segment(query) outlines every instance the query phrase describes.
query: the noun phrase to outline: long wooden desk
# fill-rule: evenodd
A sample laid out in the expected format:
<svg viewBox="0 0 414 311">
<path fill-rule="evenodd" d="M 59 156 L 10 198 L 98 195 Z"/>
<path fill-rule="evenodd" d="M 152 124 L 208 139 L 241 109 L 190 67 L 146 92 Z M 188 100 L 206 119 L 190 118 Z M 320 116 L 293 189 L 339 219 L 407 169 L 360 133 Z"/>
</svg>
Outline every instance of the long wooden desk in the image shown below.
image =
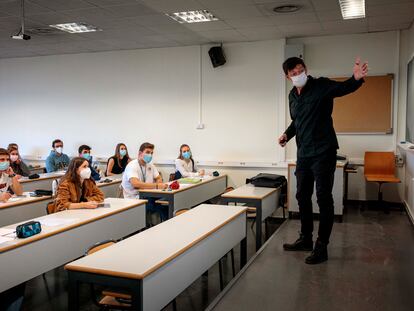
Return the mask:
<svg viewBox="0 0 414 311">
<path fill-rule="evenodd" d="M 106 183 L 101 181 L 97 182 L 97 186 L 103 191 L 105 198 L 110 197 L 116 198 L 117 197 L 120 190 L 120 187 L 122 179 L 122 174 L 118 174 L 120 175 L 115 175 L 102 178 L 101 180 L 109 179 L 113 181 L 109 182 Z"/>
<path fill-rule="evenodd" d="M 26 239 L 16 239 L 0 244 L 0 265 L 1 269 L 0 286 L 0 292 L 17 285 L 43 273 L 62 265 L 83 255 L 86 249 L 96 243 L 108 239 L 118 239 L 145 227 L 145 200 L 139 200 L 110 198 L 104 201 L 112 205 L 108 208 L 68 210 L 35 219 L 47 224 L 42 225 L 42 233 Z M 10 229 L 15 229 L 17 223 L 3 228 Z M 65 224 L 52 225 L 57 219 Z"/>
<path fill-rule="evenodd" d="M 27 177 L 23 177 L 19 179 L 20 182 L 23 188 L 23 191 L 28 192 L 32 192 L 39 189 L 46 190 L 52 190 L 52 184 L 53 180 L 61 178 L 64 174 L 63 170 L 58 172 L 56 172 L 39 174 L 40 177 L 36 179 L 28 179 Z"/>
<path fill-rule="evenodd" d="M 82 258 L 65 266 L 69 274 L 69 310 L 79 310 L 79 286 L 81 282 L 105 285 L 124 289 L 132 295 L 132 306 L 134 310 L 160 310 L 192 283 L 216 262 L 237 244 L 241 242 L 241 267 L 246 263 L 246 208 L 238 206 L 228 206 L 203 204 L 185 213 L 180 215 L 109 247 Z"/>
<path fill-rule="evenodd" d="M 0 203 L 0 227 L 1 227 L 30 219 L 41 216 L 46 215 L 46 206 L 49 201 L 51 201 L 51 196 L 34 197 L 30 197 L 29 193 L 25 192 L 24 195 L 26 197 L 12 197 L 8 202 L 4 203 Z"/>
<path fill-rule="evenodd" d="M 238 203 L 245 203 L 247 206 L 256 208 L 256 251 L 260 248 L 262 244 L 262 222 L 266 220 L 277 208 L 279 204 L 279 199 L 281 188 L 272 188 L 256 187 L 251 184 L 247 184 L 226 193 L 221 196 L 223 202 L 227 204 L 231 202 Z"/>
<path fill-rule="evenodd" d="M 174 211 L 186 208 L 191 208 L 208 200 L 222 194 L 225 190 L 227 186 L 227 175 L 223 175 L 217 177 L 205 176 L 201 182 L 194 184 L 180 184 L 180 189 L 176 190 L 165 190 L 147 189 L 138 191 L 141 199 L 162 199 L 168 201 L 168 210 L 169 218 L 172 218 Z"/>
</svg>

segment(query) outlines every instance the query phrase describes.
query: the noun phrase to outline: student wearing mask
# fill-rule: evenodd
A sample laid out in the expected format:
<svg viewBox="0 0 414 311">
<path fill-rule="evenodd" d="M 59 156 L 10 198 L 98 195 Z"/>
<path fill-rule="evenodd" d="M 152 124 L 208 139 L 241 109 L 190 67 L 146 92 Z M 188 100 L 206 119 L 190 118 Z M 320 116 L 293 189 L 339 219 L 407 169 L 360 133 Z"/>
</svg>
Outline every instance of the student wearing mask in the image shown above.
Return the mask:
<svg viewBox="0 0 414 311">
<path fill-rule="evenodd" d="M 25 164 L 21 158 L 17 147 L 11 144 L 10 143 L 8 149 L 10 160 L 10 166 L 13 170 L 16 175 L 17 173 L 17 177 L 20 178 L 21 176 L 25 176 L 26 177 L 30 175 L 30 171 L 26 164 Z"/>
<path fill-rule="evenodd" d="M 205 172 L 203 171 L 205 170 L 198 170 L 194 160 L 193 159 L 190 147 L 186 144 L 182 144 L 180 148 L 180 152 L 178 157 L 175 161 L 175 166 L 176 170 L 175 175 L 175 179 L 178 179 L 184 177 L 190 177 L 203 176 Z"/>
<path fill-rule="evenodd" d="M 163 182 L 162 178 L 154 164 L 151 164 L 154 150 L 154 145 L 148 142 L 142 144 L 139 149 L 138 158 L 130 162 L 125 169 L 122 180 L 122 185 L 125 198 L 139 198 L 139 189 L 165 189 L 169 186 Z M 168 210 L 164 207 L 160 206 L 156 206 L 154 201 L 150 200 L 147 205 L 147 210 L 151 211 L 155 211 L 159 213 L 162 221 L 168 218 Z"/>
<path fill-rule="evenodd" d="M 122 143 L 118 143 L 115 150 L 115 155 L 114 155 L 108 159 L 106 174 L 106 176 L 109 176 L 123 173 L 127 165 L 131 160 L 129 156 L 127 148 L 125 144 Z"/>
<path fill-rule="evenodd" d="M 97 187 L 95 182 L 91 177 L 91 170 L 89 166 L 89 162 L 83 157 L 74 157 L 71 161 L 65 175 L 61 179 L 57 192 L 56 198 L 54 202 L 56 212 L 68 209 L 82 209 L 80 208 L 92 209 L 96 208 L 100 202 L 103 202 L 104 198 L 103 192 Z"/>
<path fill-rule="evenodd" d="M 92 178 L 96 181 L 100 180 L 100 175 L 99 173 L 92 165 L 91 146 L 90 148 L 88 145 L 82 145 L 78 148 L 79 156 L 87 160 L 89 164 L 89 166 L 91 170 L 91 174 Z"/>
<path fill-rule="evenodd" d="M 69 157 L 65 154 L 63 154 L 63 144 L 62 140 L 58 139 L 56 139 L 52 142 L 52 146 L 53 150 L 52 150 L 47 158 L 45 163 L 47 172 L 53 172 L 61 170 L 65 170 L 68 166 L 70 161 Z"/>
<path fill-rule="evenodd" d="M 0 148 L 0 202 L 7 202 L 11 198 L 13 193 L 17 195 L 22 195 L 23 193 L 22 187 L 18 180 L 17 176 L 14 172 L 10 165 L 9 154 L 6 149 Z"/>
</svg>

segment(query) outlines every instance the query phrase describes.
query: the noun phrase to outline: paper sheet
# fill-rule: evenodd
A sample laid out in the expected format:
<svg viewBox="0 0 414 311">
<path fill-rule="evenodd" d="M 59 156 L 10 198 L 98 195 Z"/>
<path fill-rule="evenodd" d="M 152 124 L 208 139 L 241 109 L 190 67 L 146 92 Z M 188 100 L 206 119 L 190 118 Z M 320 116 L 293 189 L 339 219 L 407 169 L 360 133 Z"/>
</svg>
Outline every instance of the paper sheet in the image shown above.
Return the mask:
<svg viewBox="0 0 414 311">
<path fill-rule="evenodd" d="M 78 220 L 75 218 L 60 218 L 46 217 L 48 218 L 36 219 L 36 220 L 40 222 L 42 226 L 59 226 L 64 225 L 75 222 Z"/>
</svg>

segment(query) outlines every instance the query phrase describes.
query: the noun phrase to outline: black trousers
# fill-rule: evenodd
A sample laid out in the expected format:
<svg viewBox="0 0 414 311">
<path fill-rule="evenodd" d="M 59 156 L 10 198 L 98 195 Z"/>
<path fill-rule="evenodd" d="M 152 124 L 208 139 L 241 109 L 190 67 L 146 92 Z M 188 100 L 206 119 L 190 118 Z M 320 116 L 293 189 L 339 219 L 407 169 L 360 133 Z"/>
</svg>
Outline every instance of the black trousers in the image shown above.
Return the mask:
<svg viewBox="0 0 414 311">
<path fill-rule="evenodd" d="M 295 175 L 297 180 L 297 192 L 296 196 L 298 203 L 301 222 L 301 233 L 307 238 L 312 238 L 313 228 L 313 222 L 312 197 L 315 182 L 316 184 L 316 195 L 320 213 L 320 220 L 318 234 L 318 240 L 324 244 L 328 244 L 334 221 L 334 204 L 332 192 L 334 181 L 334 175 L 336 167 L 336 150 L 331 150 L 323 154 L 314 157 L 298 158 Z"/>
</svg>

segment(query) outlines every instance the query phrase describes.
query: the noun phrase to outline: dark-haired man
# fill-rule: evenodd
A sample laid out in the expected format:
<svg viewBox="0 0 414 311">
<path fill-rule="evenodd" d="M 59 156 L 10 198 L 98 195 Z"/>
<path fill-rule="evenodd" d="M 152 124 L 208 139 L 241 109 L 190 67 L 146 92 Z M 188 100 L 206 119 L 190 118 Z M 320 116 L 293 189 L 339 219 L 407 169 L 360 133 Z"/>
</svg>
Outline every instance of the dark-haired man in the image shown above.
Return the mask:
<svg viewBox="0 0 414 311">
<path fill-rule="evenodd" d="M 96 181 L 100 180 L 101 178 L 99 172 L 94 168 L 92 164 L 91 147 L 87 145 L 81 145 L 78 149 L 79 157 L 81 157 L 88 161 L 89 162 L 89 166 L 91 170 L 91 177 Z"/>
<path fill-rule="evenodd" d="M 52 147 L 53 149 L 50 153 L 46 160 L 45 164 L 46 166 L 46 170 L 48 173 L 66 169 L 69 164 L 70 160 L 68 156 L 65 154 L 63 154 L 63 141 L 59 139 L 55 139 L 52 143 Z"/>
<path fill-rule="evenodd" d="M 122 185 L 124 198 L 139 198 L 139 189 L 165 189 L 169 186 L 164 183 L 161 176 L 152 161 L 154 149 L 154 145 L 147 142 L 140 146 L 137 159 L 130 161 L 126 167 L 122 177 Z M 146 206 L 148 211 L 155 211 L 159 213 L 162 221 L 168 219 L 168 211 L 166 207 L 156 205 L 154 201 L 150 200 Z"/>
<path fill-rule="evenodd" d="M 279 138 L 279 143 L 283 148 L 290 139 L 296 136 L 297 150 L 297 163 L 296 168 L 297 190 L 296 197 L 298 201 L 301 224 L 300 236 L 293 244 L 283 244 L 285 251 L 312 251 L 311 255 L 304 261 L 308 264 L 316 264 L 326 261 L 328 257 L 327 247 L 332 229 L 334 218 L 334 207 L 332 193 L 336 163 L 336 152 L 339 147 L 331 116 L 333 109 L 333 99 L 354 92 L 361 86 L 368 71 L 367 63 L 362 63 L 357 57 L 353 69 L 353 76 L 344 82 L 339 82 L 324 78 L 315 78 L 307 75 L 307 68 L 302 59 L 295 57 L 290 57 L 283 64 L 283 69 L 287 79 L 291 81 L 294 86 L 289 94 L 289 108 L 292 121 L 288 128 Z M 317 240 L 314 246 L 312 241 L 313 225 L 312 197 L 314 186 L 316 182 L 316 193 L 320 214 L 320 221 Z"/>
</svg>

